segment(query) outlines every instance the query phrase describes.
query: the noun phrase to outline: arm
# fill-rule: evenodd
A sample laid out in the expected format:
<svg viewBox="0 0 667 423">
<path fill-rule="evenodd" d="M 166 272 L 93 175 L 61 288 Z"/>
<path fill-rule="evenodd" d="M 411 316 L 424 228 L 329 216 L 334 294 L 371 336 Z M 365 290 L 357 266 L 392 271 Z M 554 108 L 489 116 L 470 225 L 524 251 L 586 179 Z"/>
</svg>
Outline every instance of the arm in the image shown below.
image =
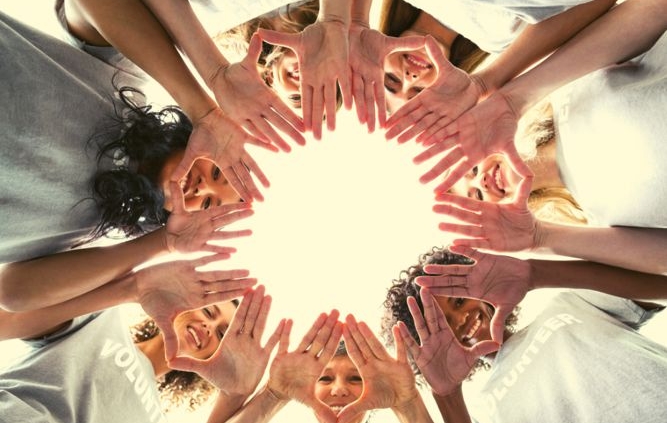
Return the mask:
<svg viewBox="0 0 667 423">
<path fill-rule="evenodd" d="M 471 419 L 466 406 L 462 391 L 462 385 L 458 385 L 453 392 L 448 395 L 441 396 L 433 392 L 433 397 L 443 418 L 446 423 L 471 423 Z"/>
<path fill-rule="evenodd" d="M 554 90 L 592 71 L 627 60 L 650 48 L 667 28 L 667 16 L 664 12 L 667 7 L 667 0 L 629 0 L 617 6 L 588 26 L 538 66 L 508 83 L 501 90 L 510 100 L 515 111 L 520 115 L 531 106 Z"/>
<path fill-rule="evenodd" d="M 561 225 L 545 222 L 539 222 L 536 231 L 534 249 L 540 252 L 569 256 L 643 272 L 658 274 L 667 276 L 667 229 L 616 227 L 599 228 Z"/>
<path fill-rule="evenodd" d="M 616 0 L 594 0 L 571 8 L 536 24 L 528 26 L 505 51 L 498 55 L 496 59 L 485 68 L 472 74 L 475 81 L 480 87 L 483 94 L 488 95 L 499 89 L 507 82 L 562 45 L 588 25 L 610 9 L 614 4 Z"/>
<path fill-rule="evenodd" d="M 216 417 L 214 418 L 212 413 L 208 423 L 220 423 L 224 422 L 233 423 L 265 423 L 271 420 L 290 400 L 279 398 L 274 394 L 266 386 L 258 393 L 235 415 L 230 420 L 225 420 Z M 215 405 L 217 409 L 218 404 Z"/>
</svg>

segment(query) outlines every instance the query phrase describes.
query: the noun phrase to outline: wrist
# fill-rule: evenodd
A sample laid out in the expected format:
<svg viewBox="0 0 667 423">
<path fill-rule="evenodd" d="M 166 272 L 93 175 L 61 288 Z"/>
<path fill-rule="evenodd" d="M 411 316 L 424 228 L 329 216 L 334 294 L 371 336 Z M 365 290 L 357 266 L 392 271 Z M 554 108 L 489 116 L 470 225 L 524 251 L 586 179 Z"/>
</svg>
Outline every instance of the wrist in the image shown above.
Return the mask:
<svg viewBox="0 0 667 423">
<path fill-rule="evenodd" d="M 290 398 L 285 394 L 269 386 L 268 382 L 263 391 L 269 402 L 275 405 L 283 405 L 289 402 Z"/>
<path fill-rule="evenodd" d="M 480 72 L 481 73 L 471 74 L 469 76 L 472 81 L 473 86 L 477 93 L 478 102 L 486 98 L 495 91 L 489 84 L 484 75 Z"/>
</svg>

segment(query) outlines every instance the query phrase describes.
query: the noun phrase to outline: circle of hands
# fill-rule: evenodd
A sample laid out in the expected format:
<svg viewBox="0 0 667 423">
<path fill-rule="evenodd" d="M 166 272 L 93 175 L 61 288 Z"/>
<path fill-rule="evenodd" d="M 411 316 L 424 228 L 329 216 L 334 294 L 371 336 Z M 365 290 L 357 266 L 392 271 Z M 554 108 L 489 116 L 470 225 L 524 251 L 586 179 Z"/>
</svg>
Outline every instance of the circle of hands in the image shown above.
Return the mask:
<svg viewBox="0 0 667 423">
<path fill-rule="evenodd" d="M 505 319 L 528 290 L 529 268 L 522 260 L 482 253 L 474 248 L 512 252 L 535 247 L 538 224 L 526 204 L 533 177 L 513 146 L 517 117 L 508 99 L 498 95 L 486 96 L 482 83 L 450 64 L 431 37 L 392 38 L 355 21 L 347 28 L 338 21 L 319 21 L 295 35 L 263 30 L 253 36 L 246 59 L 219 70 L 209 81 L 219 105 L 196 122 L 182 162 L 173 173 L 170 188 L 175 207 L 165 227 L 165 243 L 170 252 L 209 252 L 210 256 L 155 265 L 138 272 L 137 295 L 145 311 L 155 319 L 164 336 L 169 366 L 199 373 L 228 395 L 248 395 L 256 389 L 275 349 L 266 389 L 279 400 L 293 399 L 311 407 L 323 422 L 347 422 L 368 409 L 404 407 L 418 395 L 408 353 L 437 395 L 450 395 L 469 373 L 477 358 L 497 350 L 502 343 Z M 442 176 L 433 211 L 459 219 L 460 223 L 440 223 L 440 229 L 461 235 L 450 248 L 475 260 L 473 265 L 431 265 L 424 268 L 429 275 L 418 277 L 423 313 L 413 297 L 407 301 L 420 339 L 414 339 L 403 322 L 392 328 L 397 356 L 390 355 L 367 325 L 350 315 L 341 323 L 337 310 L 320 316 L 295 349 L 289 350 L 292 321 L 283 318 L 264 344 L 260 343 L 265 330 L 271 299 L 245 269 L 206 271 L 197 269 L 230 256 L 235 249 L 210 243 L 250 235 L 250 230 L 224 231 L 224 227 L 252 215 L 251 200 L 263 200 L 253 176 L 266 188 L 270 181 L 245 149 L 247 143 L 276 152 L 292 149 L 284 136 L 304 146 L 303 131 L 311 131 L 316 139 L 321 138 L 324 116 L 328 130 L 335 130 L 337 86 L 348 109 L 354 104 L 359 121 L 370 131 L 383 127 L 387 139 L 397 138 L 399 144 L 414 139 L 425 148 L 413 161 L 418 164 L 437 157 L 437 163 L 419 179 L 423 184 Z M 216 352 L 205 361 L 178 355 L 178 341 L 172 323 L 180 312 L 244 296 Z M 435 82 L 386 119 L 383 58 L 393 51 L 412 50 L 424 47 L 439 72 Z M 493 152 L 504 152 L 515 171 L 524 178 L 510 204 L 486 203 L 444 192 L 480 160 Z M 232 186 L 246 202 L 191 212 L 185 210 L 182 190 L 177 183 L 199 157 L 214 161 Z M 300 64 L 303 117 L 299 117 L 268 88 L 255 70 L 263 41 L 293 49 Z M 491 324 L 492 339 L 467 348 L 458 342 L 433 296 L 442 295 L 484 299 L 496 308 Z M 314 385 L 342 339 L 364 382 L 361 396 L 337 414 L 314 396 Z"/>
</svg>

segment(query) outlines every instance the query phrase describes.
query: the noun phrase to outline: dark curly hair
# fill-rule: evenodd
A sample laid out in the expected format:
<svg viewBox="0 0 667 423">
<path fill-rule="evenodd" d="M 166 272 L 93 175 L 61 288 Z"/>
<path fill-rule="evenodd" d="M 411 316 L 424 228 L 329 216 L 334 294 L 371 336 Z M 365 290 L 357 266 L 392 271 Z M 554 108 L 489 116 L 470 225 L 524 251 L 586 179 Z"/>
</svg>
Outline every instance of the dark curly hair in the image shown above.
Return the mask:
<svg viewBox="0 0 667 423">
<path fill-rule="evenodd" d="M 105 160 L 117 161 L 122 158 L 122 164 L 115 169 L 98 171 L 93 180 L 93 196 L 100 211 L 100 220 L 97 226 L 92 232 L 91 239 L 96 239 L 114 229 L 121 231 L 125 236 L 139 235 L 157 228 L 165 224 L 169 214 L 163 207 L 164 201 L 164 194 L 157 183 L 159 175 L 167 159 L 175 152 L 185 149 L 192 130 L 192 124 L 182 111 L 177 106 L 170 106 L 154 111 L 150 105 L 140 105 L 133 97 L 144 99 L 143 93 L 134 88 L 124 87 L 118 89 L 120 103 L 116 107 L 116 116 L 106 130 L 101 132 L 91 141 L 96 142 L 98 149 L 97 160 L 100 165 Z"/>
<path fill-rule="evenodd" d="M 412 316 L 407 305 L 407 299 L 410 295 L 416 299 L 422 314 L 424 310 L 419 294 L 421 287 L 414 282 L 417 277 L 427 275 L 423 267 L 430 264 L 448 264 L 471 265 L 475 262 L 467 257 L 453 253 L 446 249 L 437 247 L 433 247 L 430 251 L 419 256 L 418 263 L 400 272 L 398 279 L 392 280 L 392 286 L 389 288 L 384 302 L 385 312 L 382 318 L 381 327 L 381 334 L 387 346 L 391 347 L 395 343 L 391 331 L 393 326 L 400 321 L 404 322 L 413 338 L 420 343 L 419 335 L 416 330 Z M 507 317 L 505 322 L 507 331 L 514 333 L 518 318 L 519 307 L 515 307 L 514 312 Z M 478 359 L 468 376 L 469 379 L 479 368 L 489 369 L 490 365 L 486 360 Z M 412 363 L 416 374 L 420 374 L 419 369 Z"/>
<path fill-rule="evenodd" d="M 165 413 L 173 406 L 180 406 L 187 402 L 188 409 L 193 410 L 197 407 L 205 402 L 216 389 L 214 386 L 196 373 L 177 370 L 171 370 L 158 380 L 158 389 Z M 160 330 L 154 320 L 150 318 L 146 318 L 145 320 L 133 326 L 131 330 L 134 343 L 139 343 L 151 339 L 160 334 Z"/>
</svg>

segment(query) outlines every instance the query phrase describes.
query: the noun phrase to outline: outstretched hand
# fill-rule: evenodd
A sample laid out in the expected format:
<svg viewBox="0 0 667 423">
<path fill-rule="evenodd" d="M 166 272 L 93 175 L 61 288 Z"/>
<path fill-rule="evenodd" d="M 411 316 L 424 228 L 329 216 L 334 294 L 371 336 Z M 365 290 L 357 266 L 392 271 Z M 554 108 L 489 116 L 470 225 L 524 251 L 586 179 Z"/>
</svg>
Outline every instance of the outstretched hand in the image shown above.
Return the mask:
<svg viewBox="0 0 667 423">
<path fill-rule="evenodd" d="M 469 348 L 464 346 L 459 343 L 447 322 L 446 317 L 428 288 L 422 288 L 420 294 L 424 310 L 423 315 L 414 297 L 408 297 L 408 306 L 421 342 L 418 344 L 412 337 L 407 327 L 403 322 L 399 322 L 394 329 L 394 336 L 402 339 L 412 357 L 434 393 L 439 396 L 448 396 L 457 389 L 468 375 L 479 357 L 492 353 L 499 348 L 499 344 L 493 341 L 482 341 Z"/>
<path fill-rule="evenodd" d="M 319 420 L 328 423 L 337 423 L 337 416 L 328 406 L 316 398 L 314 394 L 315 385 L 324 369 L 333 356 L 335 352 L 342 334 L 342 325 L 338 320 L 339 312 L 334 310 L 329 314 L 321 314 L 293 352 L 288 352 L 289 342 L 289 330 L 283 331 L 279 345 L 278 352 L 271 365 L 267 387 L 274 396 L 282 400 L 296 400 L 312 408 Z"/>
<path fill-rule="evenodd" d="M 404 408 L 414 401 L 419 395 L 415 383 L 415 378 L 407 358 L 407 354 L 401 338 L 396 339 L 397 358 L 390 355 L 369 327 L 363 322 L 358 323 L 352 315 L 348 315 L 344 329 L 345 344 L 349 356 L 356 366 L 363 381 L 363 391 L 358 399 L 344 408 L 338 415 L 338 422 L 343 423 L 353 420 L 356 416 L 368 410 L 384 408 Z"/>
<path fill-rule="evenodd" d="M 195 123 L 183 158 L 171 175 L 171 180 L 178 181 L 186 177 L 196 159 L 207 159 L 213 161 L 221 170 L 224 176 L 238 194 L 247 201 L 254 199 L 262 200 L 263 198 L 252 177 L 251 172 L 257 177 L 264 187 L 269 187 L 269 181 L 255 161 L 245 150 L 245 143 L 256 145 L 277 152 L 277 148 L 251 136 L 227 116 L 219 108 L 215 108 Z"/>
<path fill-rule="evenodd" d="M 289 145 L 273 127 L 277 128 L 294 140 L 298 145 L 305 145 L 305 140 L 302 134 L 304 127 L 302 120 L 268 87 L 260 77 L 256 67 L 262 48 L 262 39 L 255 33 L 250 41 L 247 56 L 241 61 L 220 69 L 212 79 L 210 85 L 221 108 L 227 115 L 256 138 L 272 144 L 287 152 L 291 150 Z"/>
<path fill-rule="evenodd" d="M 272 298 L 264 294 L 265 290 L 260 284 L 256 289 L 247 291 L 238 307 L 230 324 L 216 352 L 209 358 L 205 360 L 200 360 L 185 356 L 175 357 L 168 362 L 171 368 L 196 372 L 228 395 L 238 395 L 247 397 L 254 391 L 262 377 L 267 366 L 271 354 L 283 333 L 287 330 L 285 318 L 283 319 L 263 346 L 261 342 L 265 329 Z"/>
<path fill-rule="evenodd" d="M 414 163 L 419 164 L 443 153 L 442 157 L 435 166 L 420 178 L 420 182 L 427 183 L 433 180 L 443 173 L 448 172 L 442 182 L 435 188 L 436 192 L 445 192 L 471 168 L 490 154 L 501 152 L 505 153 L 513 170 L 521 176 L 527 177 L 533 174 L 520 157 L 514 145 L 514 138 L 517 128 L 518 117 L 507 99 L 499 94 L 495 94 L 479 103 L 448 125 L 440 129 L 431 136 L 422 140 L 425 145 L 434 144 L 413 159 Z"/>
<path fill-rule="evenodd" d="M 463 113 L 475 105 L 484 92 L 483 88 L 463 70 L 457 68 L 449 62 L 433 37 L 427 35 L 425 46 L 427 52 L 437 67 L 438 75 L 433 84 L 411 99 L 393 114 L 388 120 L 386 138 L 391 139 L 398 136 L 398 142 L 403 143 L 419 135 L 418 141 L 425 141 L 426 146 L 432 144 L 434 139 L 439 140 L 436 136 L 440 130 L 458 118 Z"/>
<path fill-rule="evenodd" d="M 349 64 L 351 69 L 352 85 L 352 92 L 359 122 L 367 125 L 369 132 L 375 131 L 375 111 L 376 107 L 379 127 L 384 127 L 386 118 L 386 108 L 384 88 L 384 60 L 387 55 L 397 50 L 411 50 L 418 49 L 424 46 L 425 39 L 419 36 L 405 37 L 390 37 L 359 23 L 352 23 L 349 32 Z"/>
<path fill-rule="evenodd" d="M 290 48 L 296 53 L 300 70 L 302 103 L 304 125 L 306 130 L 311 130 L 316 139 L 321 139 L 323 115 L 326 115 L 327 127 L 330 131 L 335 129 L 336 117 L 337 81 L 340 86 L 346 108 L 351 108 L 352 100 L 350 81 L 350 71 L 348 61 L 348 29 L 346 25 L 338 21 L 319 20 L 298 33 L 292 34 L 262 29 L 258 31 L 261 38 L 269 43 Z"/>
<path fill-rule="evenodd" d="M 537 222 L 527 206 L 527 200 L 531 190 L 532 178 L 524 178 L 517 187 L 516 195 L 512 203 L 504 204 L 476 200 L 462 196 L 445 193 L 438 194 L 435 199 L 443 203 L 433 206 L 434 212 L 454 217 L 464 223 L 457 223 L 443 222 L 439 224 L 440 230 L 469 237 L 455 239 L 452 245 L 488 249 L 499 251 L 518 251 L 534 247 L 535 242 Z"/>
<path fill-rule="evenodd" d="M 485 254 L 473 249 L 464 246 L 450 247 L 450 251 L 467 256 L 476 262 L 472 265 L 426 265 L 423 270 L 430 275 L 416 277 L 416 283 L 422 287 L 426 287 L 436 295 L 476 298 L 488 302 L 494 307 L 495 311 L 491 321 L 491 336 L 494 341 L 502 344 L 506 319 L 530 289 L 530 266 L 526 261 L 500 255 Z"/>
<path fill-rule="evenodd" d="M 161 330 L 164 337 L 166 354 L 167 358 L 175 356 L 178 349 L 178 341 L 173 325 L 174 319 L 184 311 L 200 308 L 213 303 L 231 300 L 242 295 L 246 289 L 256 284 L 256 279 L 248 278 L 248 270 L 232 270 L 200 271 L 195 269 L 207 265 L 213 262 L 229 258 L 229 253 L 219 253 L 194 260 L 184 260 L 168 262 L 145 268 L 137 272 L 136 276 L 137 280 L 136 285 L 138 301 L 146 313 L 152 317 Z"/>
<path fill-rule="evenodd" d="M 207 242 L 243 237 L 251 235 L 251 230 L 219 231 L 223 227 L 252 215 L 251 203 L 243 203 L 227 204 L 217 207 L 190 212 L 185 209 L 182 189 L 177 183 L 170 181 L 170 187 L 173 209 L 167 221 L 166 228 L 166 244 L 169 251 L 184 253 L 203 251 L 219 253 L 228 253 L 235 252 L 234 248 L 215 245 Z"/>
</svg>

